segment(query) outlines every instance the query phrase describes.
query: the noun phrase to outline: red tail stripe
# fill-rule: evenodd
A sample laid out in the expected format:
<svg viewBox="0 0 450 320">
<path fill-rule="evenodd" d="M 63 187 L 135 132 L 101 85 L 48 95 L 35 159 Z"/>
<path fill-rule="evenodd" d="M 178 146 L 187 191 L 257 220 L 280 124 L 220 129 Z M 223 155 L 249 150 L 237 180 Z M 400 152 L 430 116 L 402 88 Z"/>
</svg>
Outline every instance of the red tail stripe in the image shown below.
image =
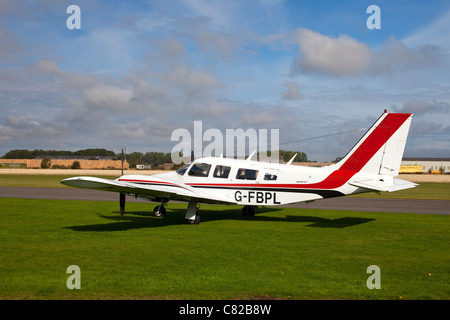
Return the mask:
<svg viewBox="0 0 450 320">
<path fill-rule="evenodd" d="M 382 121 L 370 134 L 338 170 L 334 172 L 324 180 L 322 182 L 308 185 L 309 186 L 303 185 L 302 187 L 322 189 L 334 189 L 341 186 L 350 180 L 356 173 L 360 171 L 375 154 L 387 141 L 405 122 L 412 114 L 398 113 L 390 113 Z"/>
<path fill-rule="evenodd" d="M 388 114 L 382 121 L 364 141 L 345 163 L 341 166 L 340 170 L 344 171 L 359 172 L 364 166 L 386 142 L 400 127 L 408 119 L 411 114 Z"/>
</svg>

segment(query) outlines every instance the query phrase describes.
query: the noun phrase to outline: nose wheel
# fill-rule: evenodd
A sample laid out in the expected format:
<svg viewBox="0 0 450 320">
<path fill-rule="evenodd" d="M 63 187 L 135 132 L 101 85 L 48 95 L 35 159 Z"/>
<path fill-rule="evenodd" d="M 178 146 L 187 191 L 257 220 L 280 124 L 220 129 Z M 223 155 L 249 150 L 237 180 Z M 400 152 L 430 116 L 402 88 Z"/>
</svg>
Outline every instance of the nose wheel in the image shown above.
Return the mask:
<svg viewBox="0 0 450 320">
<path fill-rule="evenodd" d="M 164 206 L 164 204 L 163 204 L 156 206 L 153 211 L 153 215 L 156 217 L 165 217 L 166 215 L 166 210 Z"/>
</svg>

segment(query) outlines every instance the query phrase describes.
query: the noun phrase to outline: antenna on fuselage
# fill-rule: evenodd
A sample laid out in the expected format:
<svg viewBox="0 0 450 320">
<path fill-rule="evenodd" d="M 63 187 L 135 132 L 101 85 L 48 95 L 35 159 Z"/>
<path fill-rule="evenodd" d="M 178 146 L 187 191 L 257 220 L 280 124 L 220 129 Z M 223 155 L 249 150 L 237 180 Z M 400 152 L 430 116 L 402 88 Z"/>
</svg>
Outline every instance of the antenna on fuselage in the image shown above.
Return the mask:
<svg viewBox="0 0 450 320">
<path fill-rule="evenodd" d="M 253 156 L 256 152 L 256 150 L 254 150 L 251 154 L 246 160 L 246 161 L 250 161 Z"/>
<path fill-rule="evenodd" d="M 285 164 L 287 165 L 291 165 L 291 164 L 297 155 L 297 153 Z"/>
</svg>

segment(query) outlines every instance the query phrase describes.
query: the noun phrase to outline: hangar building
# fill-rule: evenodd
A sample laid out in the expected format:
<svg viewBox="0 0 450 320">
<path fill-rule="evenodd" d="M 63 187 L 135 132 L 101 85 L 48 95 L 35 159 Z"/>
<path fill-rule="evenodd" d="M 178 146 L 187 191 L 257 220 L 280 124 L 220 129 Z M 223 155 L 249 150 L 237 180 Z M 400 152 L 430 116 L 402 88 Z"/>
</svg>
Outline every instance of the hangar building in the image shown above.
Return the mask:
<svg viewBox="0 0 450 320">
<path fill-rule="evenodd" d="M 441 173 L 450 174 L 450 158 L 403 158 L 401 164 L 400 173 Z M 423 167 L 422 168 L 421 172 L 417 172 L 417 170 L 420 170 L 419 166 Z"/>
</svg>

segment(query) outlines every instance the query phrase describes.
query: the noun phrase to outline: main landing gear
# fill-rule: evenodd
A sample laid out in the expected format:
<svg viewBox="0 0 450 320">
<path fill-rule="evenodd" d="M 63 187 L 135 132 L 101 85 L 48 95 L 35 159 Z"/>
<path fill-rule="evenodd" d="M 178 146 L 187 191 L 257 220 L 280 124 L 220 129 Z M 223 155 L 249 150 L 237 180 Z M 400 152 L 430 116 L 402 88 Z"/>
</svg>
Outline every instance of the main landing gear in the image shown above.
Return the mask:
<svg viewBox="0 0 450 320">
<path fill-rule="evenodd" d="M 185 218 L 185 223 L 187 224 L 198 225 L 200 222 L 200 217 L 198 214 L 199 205 L 196 201 L 192 201 L 188 203 Z M 166 202 L 162 201 L 160 205 L 156 206 L 153 210 L 153 216 L 162 218 L 166 217 L 166 207 L 165 209 Z M 125 194 L 121 192 L 119 197 L 120 211 L 120 215 L 123 216 L 125 212 Z"/>
<path fill-rule="evenodd" d="M 200 222 L 200 216 L 198 215 L 198 211 L 199 207 L 197 202 L 193 201 L 192 201 L 188 203 L 188 206 L 186 212 L 185 219 L 185 223 L 188 224 L 198 225 Z"/>
<path fill-rule="evenodd" d="M 198 225 L 200 222 L 200 217 L 198 214 L 199 204 L 195 201 L 190 201 L 188 205 L 185 216 L 185 224 Z M 155 217 L 159 217 L 163 218 L 166 217 L 166 210 L 165 208 L 166 202 L 162 201 L 160 205 L 156 206 L 153 210 L 153 214 Z M 242 208 L 242 212 L 243 216 L 249 217 L 254 216 L 257 208 L 257 206 L 246 205 Z M 125 194 L 120 193 L 119 204 L 120 202 L 120 213 L 123 217 L 125 210 Z"/>
<path fill-rule="evenodd" d="M 200 217 L 198 214 L 199 204 L 198 206 L 197 202 L 192 201 L 188 203 L 188 205 L 185 217 L 185 223 L 188 224 L 198 225 L 200 222 Z M 160 205 L 156 206 L 153 211 L 153 215 L 156 217 L 162 217 L 162 218 L 166 217 L 166 210 L 164 206 L 167 204 L 163 201 Z"/>
<path fill-rule="evenodd" d="M 242 212 L 243 216 L 248 216 L 246 217 L 255 216 L 255 211 L 256 213 L 257 206 L 251 206 L 247 205 L 242 208 Z"/>
</svg>

